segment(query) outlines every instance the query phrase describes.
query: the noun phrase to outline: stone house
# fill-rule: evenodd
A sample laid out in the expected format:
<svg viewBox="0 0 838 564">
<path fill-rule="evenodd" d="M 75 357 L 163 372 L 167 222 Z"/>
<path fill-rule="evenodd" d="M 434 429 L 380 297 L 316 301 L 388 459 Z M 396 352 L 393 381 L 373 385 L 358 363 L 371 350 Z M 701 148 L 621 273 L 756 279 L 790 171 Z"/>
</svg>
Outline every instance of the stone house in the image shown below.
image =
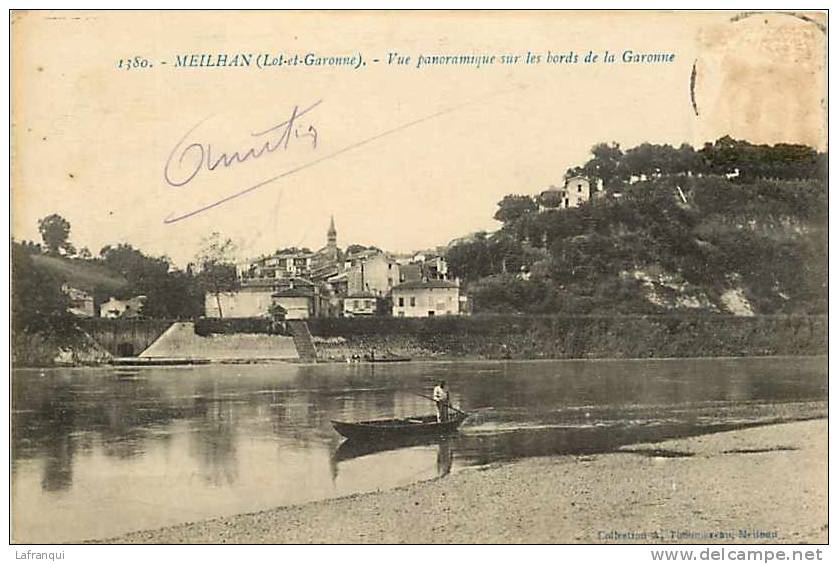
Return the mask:
<svg viewBox="0 0 838 564">
<path fill-rule="evenodd" d="M 327 280 L 338 295 L 347 296 L 364 293 L 371 293 L 379 297 L 385 297 L 389 295 L 393 287 L 399 283 L 400 277 L 400 266 L 393 257 L 383 252 L 366 250 L 346 257 L 343 271 Z"/>
<path fill-rule="evenodd" d="M 426 280 L 422 281 L 405 282 L 394 287 L 392 293 L 392 308 L 393 316 L 400 317 L 428 317 L 440 315 L 458 315 L 460 311 L 459 288 L 458 284 L 445 280 Z"/>
</svg>

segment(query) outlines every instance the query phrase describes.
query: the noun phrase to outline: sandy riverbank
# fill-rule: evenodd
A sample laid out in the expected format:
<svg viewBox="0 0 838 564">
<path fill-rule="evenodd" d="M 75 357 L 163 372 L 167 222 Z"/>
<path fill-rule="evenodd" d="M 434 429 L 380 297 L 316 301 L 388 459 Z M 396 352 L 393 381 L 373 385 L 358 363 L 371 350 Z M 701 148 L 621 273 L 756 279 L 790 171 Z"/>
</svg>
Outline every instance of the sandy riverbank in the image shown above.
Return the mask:
<svg viewBox="0 0 838 564">
<path fill-rule="evenodd" d="M 467 469 L 444 478 L 390 490 L 129 534 L 106 542 L 133 543 L 427 543 L 518 543 L 685 542 L 703 544 L 712 542 L 827 543 L 827 419 L 820 419 L 626 447 L 623 452 L 604 455 L 531 459 L 505 465 Z M 728 535 L 733 538 L 708 538 L 710 533 Z M 748 531 L 757 538 L 741 536 L 740 531 Z M 656 540 L 651 535 L 655 530 L 664 535 Z"/>
</svg>

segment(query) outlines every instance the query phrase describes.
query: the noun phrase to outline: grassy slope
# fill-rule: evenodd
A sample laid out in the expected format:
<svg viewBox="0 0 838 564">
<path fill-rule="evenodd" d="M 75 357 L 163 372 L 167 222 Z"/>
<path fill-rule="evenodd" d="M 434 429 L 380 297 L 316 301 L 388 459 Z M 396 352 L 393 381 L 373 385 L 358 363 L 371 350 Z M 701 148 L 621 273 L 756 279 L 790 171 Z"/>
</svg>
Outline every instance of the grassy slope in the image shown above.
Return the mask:
<svg viewBox="0 0 838 564">
<path fill-rule="evenodd" d="M 58 278 L 74 287 L 88 291 L 96 289 L 103 291 L 116 291 L 128 285 L 126 279 L 101 266 L 61 258 L 42 255 L 30 255 L 35 267 L 47 270 Z"/>
</svg>

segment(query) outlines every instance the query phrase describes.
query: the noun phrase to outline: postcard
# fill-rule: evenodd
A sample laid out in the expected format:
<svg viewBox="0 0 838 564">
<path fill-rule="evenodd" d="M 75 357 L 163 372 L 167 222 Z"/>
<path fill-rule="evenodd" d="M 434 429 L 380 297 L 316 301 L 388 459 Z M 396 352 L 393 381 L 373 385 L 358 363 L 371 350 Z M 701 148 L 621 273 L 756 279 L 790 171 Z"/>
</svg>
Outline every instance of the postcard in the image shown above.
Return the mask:
<svg viewBox="0 0 838 564">
<path fill-rule="evenodd" d="M 827 13 L 823 12 L 651 11 L 192 11 L 11 11 L 11 542 L 19 545 L 95 543 L 328 544 L 718 544 L 729 545 L 827 543 Z M 791 560 L 797 548 L 773 546 L 772 558 Z"/>
</svg>

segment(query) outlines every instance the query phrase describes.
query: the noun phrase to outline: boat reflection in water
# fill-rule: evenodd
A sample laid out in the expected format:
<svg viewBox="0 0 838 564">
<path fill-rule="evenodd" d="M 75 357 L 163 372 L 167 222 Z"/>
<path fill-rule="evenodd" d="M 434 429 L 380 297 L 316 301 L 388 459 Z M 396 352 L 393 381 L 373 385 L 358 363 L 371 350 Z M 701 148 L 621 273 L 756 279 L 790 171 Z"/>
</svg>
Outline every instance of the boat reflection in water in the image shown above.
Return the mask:
<svg viewBox="0 0 838 564">
<path fill-rule="evenodd" d="M 401 449 L 421 447 L 437 447 L 436 461 L 437 477 L 441 478 L 448 475 L 451 471 L 454 459 L 453 448 L 455 437 L 450 436 L 422 437 L 411 437 L 393 438 L 376 441 L 344 440 L 333 452 L 330 459 L 333 482 L 337 477 L 340 463 L 363 457 Z"/>
<path fill-rule="evenodd" d="M 675 438 L 685 438 L 705 434 L 735 430 L 781 422 L 783 418 L 777 419 L 772 418 L 760 421 L 683 422 L 660 420 L 650 420 L 639 424 L 635 422 L 616 422 L 610 425 L 596 424 L 544 426 L 539 428 L 525 427 L 508 427 L 503 429 L 479 423 L 449 434 L 438 436 L 395 437 L 375 440 L 358 440 L 348 439 L 339 444 L 330 457 L 330 461 L 333 481 L 337 478 L 339 463 L 404 450 L 437 447 L 436 464 L 438 478 L 451 473 L 456 451 L 459 466 L 478 466 L 501 461 L 513 461 L 528 457 L 567 455 L 593 455 L 620 451 L 621 447 L 636 443 L 647 444 Z M 389 460 L 381 458 L 377 464 L 389 464 Z M 491 452 L 492 456 L 486 457 L 485 452 Z"/>
</svg>

